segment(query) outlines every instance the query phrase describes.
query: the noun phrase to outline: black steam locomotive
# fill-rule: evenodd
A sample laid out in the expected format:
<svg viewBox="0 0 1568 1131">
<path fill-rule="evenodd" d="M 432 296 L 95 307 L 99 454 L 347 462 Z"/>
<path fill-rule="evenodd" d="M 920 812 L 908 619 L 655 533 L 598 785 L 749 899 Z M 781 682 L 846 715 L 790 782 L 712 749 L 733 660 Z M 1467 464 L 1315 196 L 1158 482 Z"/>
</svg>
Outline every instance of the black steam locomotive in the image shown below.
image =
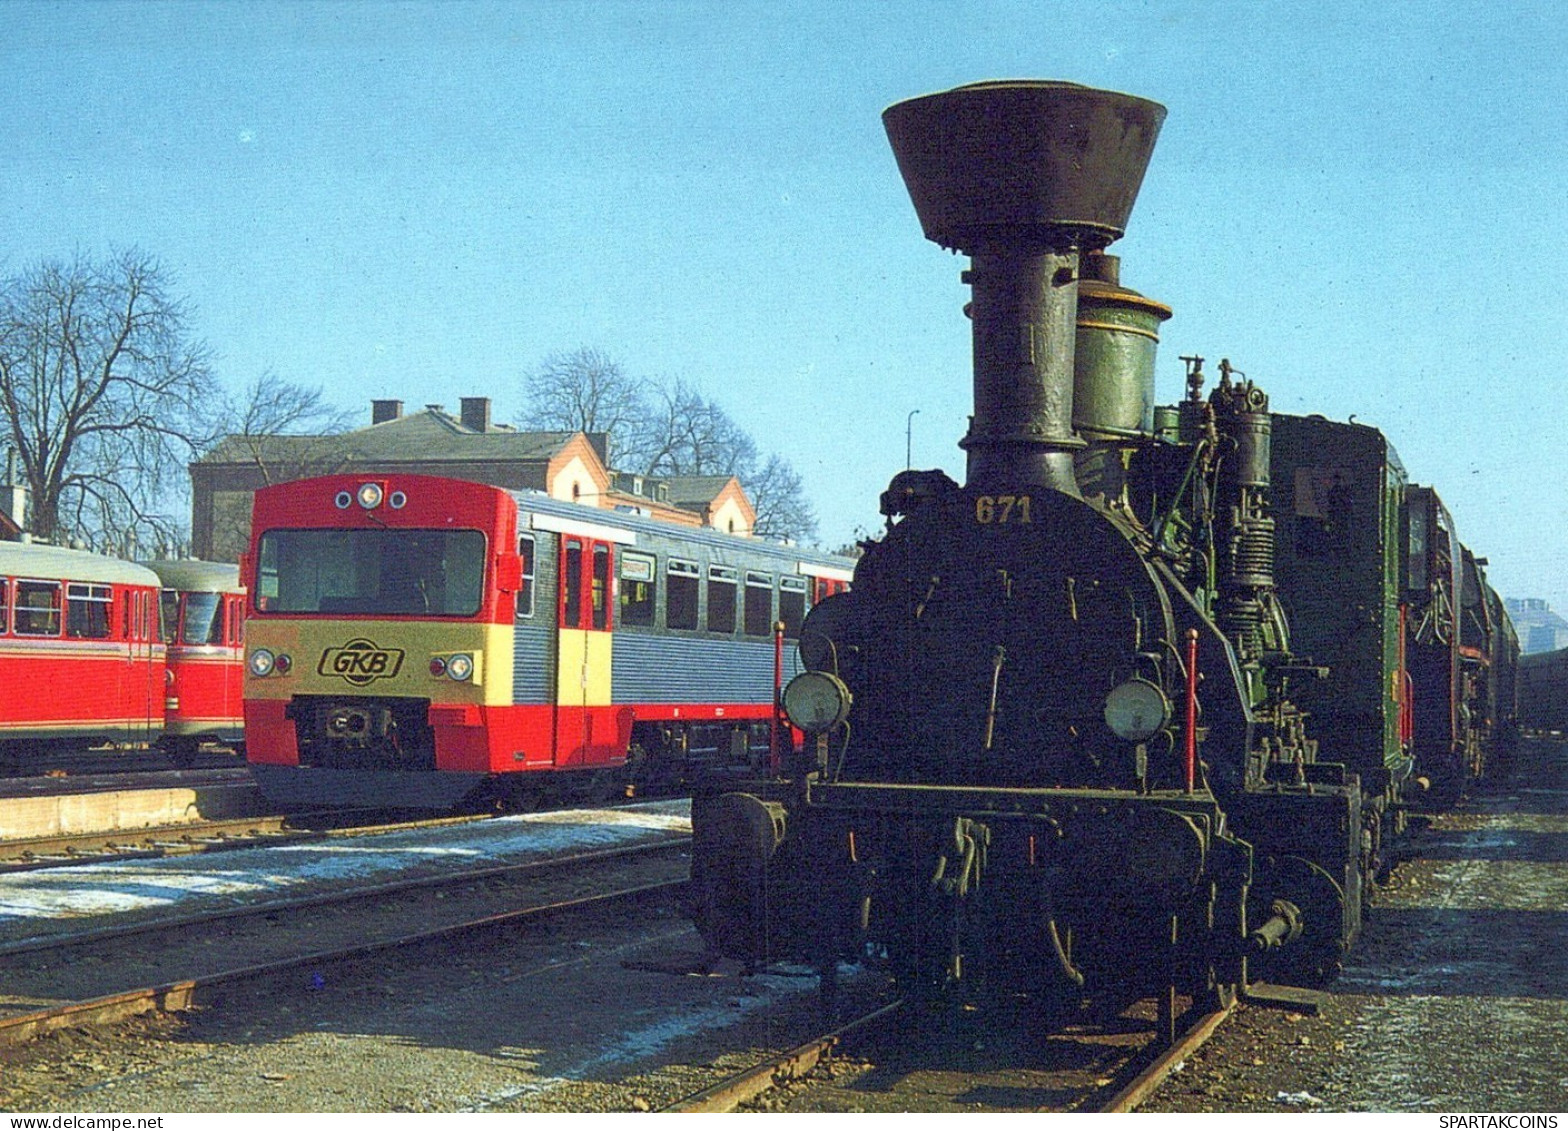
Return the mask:
<svg viewBox="0 0 1568 1131">
<path fill-rule="evenodd" d="M 1483 616 L 1496 602 L 1472 556 L 1432 516 L 1437 497 L 1408 485 L 1392 447 L 1366 426 L 1271 414 L 1265 392 L 1222 360 L 1211 392 L 1201 358 L 1186 358 L 1188 397 L 1177 406 L 1154 405 L 1154 349 L 1169 308 L 1123 286 L 1107 246 L 1122 234 L 1166 111 L 1145 99 L 1053 81 L 973 84 L 891 106 L 883 120 L 927 238 L 969 255 L 975 392 L 964 486 L 938 471 L 902 472 L 881 497 L 888 532 L 866 546 L 851 590 L 814 608 L 800 639 L 806 671 L 785 689 L 784 708 L 808 741 L 775 778 L 700 791 L 694 798 L 693 916 L 711 947 L 748 961 L 883 961 L 909 988 L 1022 987 L 1056 1003 L 1129 991 L 1158 994 L 1163 1011 L 1225 999 L 1253 979 L 1306 981 L 1332 976 L 1360 928 L 1364 902 L 1414 793 L 1434 783 L 1417 764 L 1417 702 L 1430 714 L 1432 774 L 1446 782 L 1476 769 L 1475 750 L 1502 721 L 1493 671 L 1510 663 L 1501 626 L 1489 631 L 1466 679 L 1462 596 L 1468 579 Z M 1432 657 L 1434 694 L 1419 698 L 1411 656 Z M 1310 652 L 1296 645 L 1290 620 L 1309 622 Z"/>
</svg>

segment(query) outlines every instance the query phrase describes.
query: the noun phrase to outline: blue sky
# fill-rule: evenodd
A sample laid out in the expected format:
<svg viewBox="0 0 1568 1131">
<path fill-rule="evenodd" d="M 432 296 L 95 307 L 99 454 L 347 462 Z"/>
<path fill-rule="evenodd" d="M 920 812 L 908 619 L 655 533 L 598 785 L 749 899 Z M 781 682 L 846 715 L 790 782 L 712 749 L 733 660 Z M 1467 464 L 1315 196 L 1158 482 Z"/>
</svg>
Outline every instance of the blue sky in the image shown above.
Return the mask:
<svg viewBox="0 0 1568 1131">
<path fill-rule="evenodd" d="M 551 351 L 599 347 L 636 374 L 690 379 L 803 473 L 830 543 L 879 527 L 876 496 L 904 462 L 905 422 L 913 409 L 913 461 L 961 476 L 971 373 L 960 260 L 924 241 L 879 124 L 888 103 L 984 78 L 1060 78 L 1127 91 L 1165 103 L 1170 112 L 1120 253 L 1125 283 L 1173 306 L 1158 368 L 1161 401 L 1182 395 L 1180 354 L 1226 357 L 1268 390 L 1277 409 L 1373 423 L 1390 434 L 1413 478 L 1436 485 L 1503 594 L 1544 597 L 1568 613 L 1568 495 L 1563 486 L 1568 320 L 1560 302 L 1568 235 L 1568 20 L 1554 3 L 901 2 L 154 3 L 12 3 L 0 7 L 0 270 L 133 244 L 160 257 L 233 388 L 269 369 L 367 415 L 372 397 L 454 406 L 461 395 L 490 395 L 503 421 L 522 410 L 526 374 Z"/>
</svg>

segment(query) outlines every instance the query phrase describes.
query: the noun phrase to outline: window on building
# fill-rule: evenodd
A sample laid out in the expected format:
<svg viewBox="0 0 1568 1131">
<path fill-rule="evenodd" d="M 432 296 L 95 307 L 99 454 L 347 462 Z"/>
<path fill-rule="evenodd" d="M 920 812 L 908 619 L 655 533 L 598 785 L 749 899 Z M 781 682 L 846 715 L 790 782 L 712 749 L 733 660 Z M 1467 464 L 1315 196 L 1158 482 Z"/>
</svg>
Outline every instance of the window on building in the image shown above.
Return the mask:
<svg viewBox="0 0 1568 1131">
<path fill-rule="evenodd" d="M 737 603 L 738 573 L 734 568 L 722 566 L 709 566 L 707 596 L 707 617 L 706 626 L 709 632 L 724 634 L 734 634 L 737 623 L 736 607 Z"/>
<path fill-rule="evenodd" d="M 667 627 L 671 629 L 697 629 L 699 621 L 699 597 L 700 571 L 696 563 L 672 559 L 667 564 Z"/>
<path fill-rule="evenodd" d="M 770 574 L 748 570 L 745 579 L 744 614 L 743 631 L 748 636 L 769 636 L 772 632 L 773 619 L 772 612 L 773 580 Z"/>
<path fill-rule="evenodd" d="M 650 556 L 623 551 L 620 560 L 620 625 L 625 626 L 650 627 L 654 624 L 656 600 L 656 560 Z"/>
</svg>

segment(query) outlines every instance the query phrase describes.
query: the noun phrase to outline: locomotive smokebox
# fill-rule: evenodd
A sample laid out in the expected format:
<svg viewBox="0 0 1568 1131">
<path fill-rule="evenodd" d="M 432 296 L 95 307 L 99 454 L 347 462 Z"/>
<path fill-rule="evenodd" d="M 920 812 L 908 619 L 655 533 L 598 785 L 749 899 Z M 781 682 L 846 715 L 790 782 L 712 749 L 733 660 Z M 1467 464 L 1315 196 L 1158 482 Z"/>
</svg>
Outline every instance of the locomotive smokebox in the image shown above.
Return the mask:
<svg viewBox="0 0 1568 1131">
<path fill-rule="evenodd" d="M 963 446 L 969 454 L 969 486 L 1002 489 L 1039 485 L 1078 495 L 1072 453 L 1084 444 L 1073 432 L 1074 354 L 1080 253 L 1103 248 L 1122 235 L 1166 112 L 1162 105 L 1131 96 L 1060 82 L 984 82 L 895 104 L 882 115 L 894 152 L 927 238 L 971 256 L 975 412 Z"/>
</svg>

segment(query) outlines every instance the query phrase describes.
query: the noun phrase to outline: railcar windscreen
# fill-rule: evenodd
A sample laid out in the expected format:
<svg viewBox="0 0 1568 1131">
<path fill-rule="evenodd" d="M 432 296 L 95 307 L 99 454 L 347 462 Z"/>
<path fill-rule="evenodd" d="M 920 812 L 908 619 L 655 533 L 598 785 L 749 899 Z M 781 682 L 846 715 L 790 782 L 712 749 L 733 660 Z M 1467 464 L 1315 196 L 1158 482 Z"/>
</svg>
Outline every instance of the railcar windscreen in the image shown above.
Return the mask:
<svg viewBox="0 0 1568 1131">
<path fill-rule="evenodd" d="M 224 626 L 222 614 L 222 594 L 210 592 L 191 592 L 186 595 L 185 611 L 181 633 L 181 642 L 188 645 L 218 645 L 224 642 Z"/>
<path fill-rule="evenodd" d="M 261 613 L 317 613 L 362 616 L 397 615 L 472 616 L 480 610 L 485 562 L 485 535 L 475 530 L 372 529 L 281 529 L 264 532 L 259 544 L 256 607 Z"/>
</svg>

